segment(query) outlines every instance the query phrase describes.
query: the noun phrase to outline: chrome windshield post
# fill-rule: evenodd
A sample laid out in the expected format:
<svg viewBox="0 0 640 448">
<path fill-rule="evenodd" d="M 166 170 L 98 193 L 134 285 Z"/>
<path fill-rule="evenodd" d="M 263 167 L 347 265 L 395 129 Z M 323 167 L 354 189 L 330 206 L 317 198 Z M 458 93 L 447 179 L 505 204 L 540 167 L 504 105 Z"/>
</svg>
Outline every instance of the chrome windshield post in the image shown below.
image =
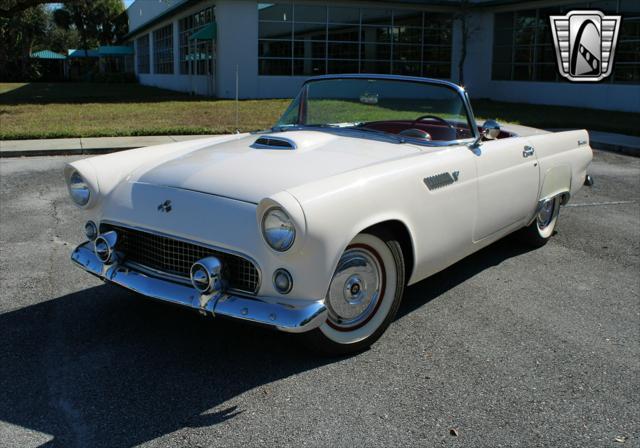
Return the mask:
<svg viewBox="0 0 640 448">
<path fill-rule="evenodd" d="M 482 142 L 482 135 L 479 130 L 471 104 L 471 102 L 467 91 L 463 87 L 459 87 L 459 91 L 461 94 L 465 108 L 466 108 L 469 122 L 473 135 L 474 140 L 468 145 L 469 149 L 473 151 L 477 155 L 479 155 L 479 148 Z"/>
</svg>

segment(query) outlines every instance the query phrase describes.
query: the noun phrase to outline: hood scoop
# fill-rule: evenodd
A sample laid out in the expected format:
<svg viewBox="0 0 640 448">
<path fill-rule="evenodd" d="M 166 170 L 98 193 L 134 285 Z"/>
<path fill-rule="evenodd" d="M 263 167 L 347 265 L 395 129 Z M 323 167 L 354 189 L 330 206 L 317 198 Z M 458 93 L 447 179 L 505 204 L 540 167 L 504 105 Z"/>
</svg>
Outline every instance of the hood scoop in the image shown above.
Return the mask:
<svg viewBox="0 0 640 448">
<path fill-rule="evenodd" d="M 287 150 L 293 150 L 297 149 L 297 145 L 294 141 L 287 138 L 282 137 L 268 136 L 260 136 L 251 146 L 252 148 L 257 149 L 264 149 Z"/>
<path fill-rule="evenodd" d="M 283 137 L 275 137 L 271 135 L 264 135 L 258 139 L 250 146 L 254 149 L 297 149 L 298 145 L 293 140 Z"/>
</svg>

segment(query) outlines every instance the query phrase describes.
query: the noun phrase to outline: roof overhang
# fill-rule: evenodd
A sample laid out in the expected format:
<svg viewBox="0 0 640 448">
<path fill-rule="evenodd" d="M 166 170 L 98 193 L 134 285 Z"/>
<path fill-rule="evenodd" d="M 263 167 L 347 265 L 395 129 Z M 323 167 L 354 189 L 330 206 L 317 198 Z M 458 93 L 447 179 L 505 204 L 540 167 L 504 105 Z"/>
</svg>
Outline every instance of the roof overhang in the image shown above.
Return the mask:
<svg viewBox="0 0 640 448">
<path fill-rule="evenodd" d="M 202 1 L 203 0 L 186 0 L 170 7 L 160 14 L 145 22 L 136 28 L 128 32 L 123 38 L 123 40 L 127 40 L 148 30 L 154 26 L 181 12 Z"/>
</svg>

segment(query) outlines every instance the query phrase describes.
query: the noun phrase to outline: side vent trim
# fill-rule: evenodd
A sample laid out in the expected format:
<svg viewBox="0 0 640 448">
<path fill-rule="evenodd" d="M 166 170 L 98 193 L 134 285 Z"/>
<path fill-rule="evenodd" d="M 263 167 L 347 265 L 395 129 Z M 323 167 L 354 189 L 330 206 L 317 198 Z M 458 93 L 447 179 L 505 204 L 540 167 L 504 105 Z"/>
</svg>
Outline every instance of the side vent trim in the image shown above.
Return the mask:
<svg viewBox="0 0 640 448">
<path fill-rule="evenodd" d="M 452 184 L 458 181 L 459 175 L 459 171 L 455 171 L 452 173 L 446 172 L 424 178 L 423 180 L 425 184 L 429 190 L 435 190 Z"/>
<path fill-rule="evenodd" d="M 266 149 L 289 150 L 293 150 L 298 148 L 295 142 L 287 138 L 283 137 L 265 136 L 260 136 L 251 146 L 252 148 L 257 149 Z"/>
</svg>

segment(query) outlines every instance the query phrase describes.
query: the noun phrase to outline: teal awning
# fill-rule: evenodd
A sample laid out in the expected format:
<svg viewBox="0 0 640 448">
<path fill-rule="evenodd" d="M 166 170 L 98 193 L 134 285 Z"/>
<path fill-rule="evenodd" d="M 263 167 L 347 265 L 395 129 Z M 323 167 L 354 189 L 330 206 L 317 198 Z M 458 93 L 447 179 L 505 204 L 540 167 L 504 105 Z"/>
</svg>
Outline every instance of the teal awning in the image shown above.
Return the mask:
<svg viewBox="0 0 640 448">
<path fill-rule="evenodd" d="M 128 46 L 99 46 L 98 52 L 100 56 L 120 56 L 133 55 L 134 51 L 132 47 Z"/>
<path fill-rule="evenodd" d="M 43 50 L 31 54 L 31 58 L 37 59 L 58 60 L 65 60 L 67 56 L 52 51 L 50 50 Z"/>
<path fill-rule="evenodd" d="M 69 49 L 68 52 L 68 58 L 98 58 L 99 56 L 98 50 L 92 49 L 94 50 L 73 49 Z"/>
<path fill-rule="evenodd" d="M 217 31 L 217 27 L 215 23 L 209 23 L 203 27 L 203 28 L 191 35 L 189 39 L 194 40 L 212 40 L 216 39 Z"/>
</svg>

